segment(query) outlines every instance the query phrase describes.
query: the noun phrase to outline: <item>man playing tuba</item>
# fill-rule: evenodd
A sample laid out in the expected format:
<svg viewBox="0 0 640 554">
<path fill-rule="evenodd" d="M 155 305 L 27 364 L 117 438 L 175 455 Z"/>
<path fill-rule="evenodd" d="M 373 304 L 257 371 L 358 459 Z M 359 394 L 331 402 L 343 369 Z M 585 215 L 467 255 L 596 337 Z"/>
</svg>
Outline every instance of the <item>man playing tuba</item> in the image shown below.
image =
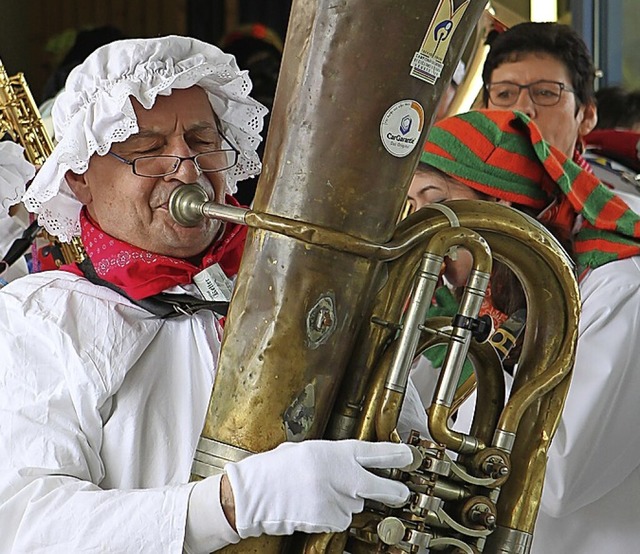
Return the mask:
<svg viewBox="0 0 640 554">
<path fill-rule="evenodd" d="M 178 36 L 139 40 L 123 40 L 101 47 L 72 72 L 52 111 L 58 142 L 23 199 L 47 230 L 65 241 L 80 234 L 88 256 L 83 263 L 28 276 L 6 287 L 0 295 L 0 344 L 5 355 L 0 374 L 1 437 L 0 442 L 0 550 L 22 552 L 209 552 L 253 535 L 343 531 L 368 498 L 394 506 L 405 502 L 410 492 L 404 484 L 374 475 L 365 468 L 400 468 L 413 459 L 408 445 L 349 440 L 290 443 L 227 466 L 226 473 L 188 484 L 193 455 L 202 427 L 215 374 L 222 330 L 218 315 L 225 297 L 207 296 L 193 283 L 198 274 L 216 282 L 221 290 L 228 288 L 241 260 L 244 228 L 207 219 L 193 227 L 181 227 L 170 216 L 166 205 L 172 192 L 179 184 L 198 183 L 215 202 L 232 204 L 237 182 L 260 171 L 256 150 L 265 109 L 249 97 L 250 81 L 231 56 L 198 40 Z"/>
</svg>

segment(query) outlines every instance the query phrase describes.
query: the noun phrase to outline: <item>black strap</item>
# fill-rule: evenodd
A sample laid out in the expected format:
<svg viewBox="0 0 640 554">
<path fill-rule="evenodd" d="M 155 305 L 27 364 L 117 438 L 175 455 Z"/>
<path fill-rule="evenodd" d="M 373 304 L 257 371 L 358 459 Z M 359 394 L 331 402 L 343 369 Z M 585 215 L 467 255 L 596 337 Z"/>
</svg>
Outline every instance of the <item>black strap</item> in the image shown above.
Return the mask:
<svg viewBox="0 0 640 554">
<path fill-rule="evenodd" d="M 90 259 L 86 256 L 83 261 L 77 264 L 84 275 L 89 281 L 95 284 L 106 287 L 117 292 L 139 307 L 162 319 L 167 319 L 184 315 L 190 316 L 201 310 L 210 310 L 220 316 L 225 316 L 228 310 L 229 302 L 210 301 L 201 299 L 187 294 L 176 294 L 162 293 L 140 300 L 133 299 L 117 286 L 99 277 Z"/>
<path fill-rule="evenodd" d="M 5 271 L 29 250 L 31 245 L 42 228 L 38 225 L 37 221 L 33 221 L 24 231 L 20 237 L 14 240 L 9 250 L 0 262 L 0 275 Z"/>
</svg>

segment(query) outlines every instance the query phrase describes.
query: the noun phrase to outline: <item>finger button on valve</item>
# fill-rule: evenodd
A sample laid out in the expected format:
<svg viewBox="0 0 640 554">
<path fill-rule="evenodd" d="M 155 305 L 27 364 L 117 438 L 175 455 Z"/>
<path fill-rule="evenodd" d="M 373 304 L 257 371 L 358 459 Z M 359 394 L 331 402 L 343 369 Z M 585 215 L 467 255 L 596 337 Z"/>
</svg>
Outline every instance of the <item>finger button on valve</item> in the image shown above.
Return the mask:
<svg viewBox="0 0 640 554">
<path fill-rule="evenodd" d="M 412 452 L 413 457 L 411 462 L 400 470 L 405 472 L 410 473 L 417 471 L 421 466 L 424 460 L 424 458 L 422 454 L 418 448 L 412 445 L 408 445 Z"/>
<path fill-rule="evenodd" d="M 377 529 L 377 533 L 381 541 L 385 544 L 393 546 L 401 542 L 405 536 L 406 530 L 405 524 L 398 518 L 394 517 L 388 517 L 379 522 Z"/>
</svg>

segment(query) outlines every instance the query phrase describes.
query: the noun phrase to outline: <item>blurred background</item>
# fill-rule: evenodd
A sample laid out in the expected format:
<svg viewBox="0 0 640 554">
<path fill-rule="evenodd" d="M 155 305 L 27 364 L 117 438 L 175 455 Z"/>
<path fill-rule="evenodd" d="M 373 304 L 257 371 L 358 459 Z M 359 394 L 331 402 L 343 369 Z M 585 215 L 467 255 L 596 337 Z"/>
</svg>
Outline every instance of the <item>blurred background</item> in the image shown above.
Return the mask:
<svg viewBox="0 0 640 554">
<path fill-rule="evenodd" d="M 290 0 L 34 0 L 23 1 L 3 0 L 0 15 L 0 57 L 9 75 L 23 71 L 36 101 L 40 102 L 47 82 L 74 45 L 78 32 L 92 30 L 116 29 L 128 38 L 149 37 L 170 34 L 188 35 L 219 45 L 225 34 L 238 28 L 241 24 L 260 22 L 282 37 L 285 35 L 291 4 Z M 95 33 L 98 38 L 107 37 L 107 33 Z M 84 48 L 90 48 L 89 40 Z"/>
<path fill-rule="evenodd" d="M 4 0 L 0 21 L 0 57 L 9 75 L 23 71 L 37 102 L 41 102 L 48 82 L 72 48 L 79 32 L 108 26 L 129 37 L 145 37 L 169 34 L 189 35 L 219 45 L 225 36 L 244 24 L 260 23 L 284 40 L 292 0 L 103 0 L 99 1 L 77 0 Z M 640 88 L 640 13 L 638 0 L 506 0 L 491 3 L 507 24 L 524 20 L 557 20 L 571 25 L 579 31 L 587 43 L 602 74 L 598 86 L 619 84 L 627 88 Z"/>
</svg>

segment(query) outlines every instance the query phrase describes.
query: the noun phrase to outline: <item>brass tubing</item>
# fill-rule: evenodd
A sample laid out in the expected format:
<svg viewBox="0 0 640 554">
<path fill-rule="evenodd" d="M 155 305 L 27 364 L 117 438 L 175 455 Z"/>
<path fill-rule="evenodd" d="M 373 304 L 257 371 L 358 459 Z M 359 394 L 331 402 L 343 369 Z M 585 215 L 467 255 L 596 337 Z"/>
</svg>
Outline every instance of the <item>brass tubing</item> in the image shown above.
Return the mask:
<svg viewBox="0 0 640 554">
<path fill-rule="evenodd" d="M 527 325 L 519 368 L 512 390 L 515 399 L 528 394 L 528 382 L 540 382 L 537 376 L 556 364 L 563 365 L 558 370 L 565 374 L 570 370 L 577 334 L 577 323 L 580 305 L 574 266 L 553 237 L 541 226 L 523 214 L 494 203 L 461 201 L 447 203 L 456 213 L 461 225 L 475 230 L 487 240 L 494 258 L 510 267 L 521 282 L 526 292 L 528 308 Z M 568 375 L 555 387 L 533 402 L 519 422 L 511 457 L 512 465 L 510 477 L 502 487 L 498 505 L 500 529 L 509 528 L 513 533 L 496 533 L 497 537 L 531 533 L 537 516 L 546 460 L 546 453 L 558 422 L 569 382 Z M 390 298 L 399 295 L 406 298 L 408 292 L 407 273 L 419 263 L 423 248 L 410 250 L 403 259 L 407 264 L 396 261 L 390 263 L 387 281 L 372 310 L 375 319 L 367 326 L 366 332 L 370 337 L 385 333 L 390 341 L 393 333 L 389 328 L 380 328 L 378 321 L 399 321 L 400 311 Z M 415 241 L 423 241 L 439 230 L 449 226 L 449 221 L 437 211 L 427 208 L 410 216 L 399 225 L 394 240 L 399 242 L 412 235 Z M 377 394 L 382 394 L 383 386 L 377 380 L 383 378 L 381 369 L 368 382 L 370 393 L 363 404 L 359 401 L 360 389 L 356 386 L 349 390 L 347 399 L 341 400 L 341 407 L 362 405 L 363 421 L 359 427 L 364 436 L 368 434 L 375 410 L 369 404 Z M 341 408 L 343 428 L 349 428 L 345 421 L 351 417 L 347 409 Z M 517 407 L 511 403 L 505 417 L 508 423 L 511 409 L 517 416 Z M 500 545 L 493 544 L 486 552 L 499 552 Z M 484 429 L 485 443 L 494 430 Z M 376 361 L 371 361 L 372 366 L 377 367 Z"/>
<path fill-rule="evenodd" d="M 491 345 L 487 343 L 483 344 L 474 344 L 475 348 L 470 349 L 470 359 L 474 365 L 474 369 L 477 380 L 476 389 L 476 404 L 484 408 L 475 411 L 470 431 L 470 435 L 477 437 L 483 444 L 489 444 L 493 436 L 493 431 L 496 427 L 505 399 L 505 386 L 502 367 Z M 455 398 L 451 408 L 451 414 L 457 412 L 457 406 L 462 403 L 462 399 Z"/>
<path fill-rule="evenodd" d="M 376 243 L 311 223 L 239 207 L 222 204 L 208 200 L 206 193 L 197 183 L 179 185 L 173 190 L 169 199 L 169 211 L 173 218 L 182 225 L 189 226 L 196 224 L 203 218 L 216 219 L 246 225 L 257 230 L 276 233 L 307 244 L 351 254 L 372 260 L 389 261 L 401 257 L 421 239 L 419 235 L 404 236 L 385 244 Z"/>
<path fill-rule="evenodd" d="M 46 131 L 36 104 L 23 73 L 18 73 L 10 78 L 0 60 L 0 130 L 9 134 L 14 141 L 19 143 L 24 147 L 27 159 L 33 164 L 40 165 L 46 160 L 53 150 L 53 144 Z"/>
<path fill-rule="evenodd" d="M 520 422 L 524 414 L 534 401 L 539 399 L 559 385 L 570 373 L 573 367 L 572 362 L 573 356 L 569 348 L 565 348 L 559 355 L 557 360 L 544 369 L 543 373 L 532 379 L 512 394 L 504 410 L 497 427 L 501 431 L 507 433 L 516 433 Z"/>
<path fill-rule="evenodd" d="M 577 337 L 577 327 L 580 305 L 574 266 L 568 258 L 557 255 L 561 250 L 554 239 L 542 229 L 526 228 L 525 224 L 531 220 L 522 215 L 523 225 L 515 225 L 507 234 L 522 244 L 522 251 L 512 245 L 511 259 L 502 249 L 495 234 L 506 220 L 496 221 L 494 231 L 483 231 L 484 223 L 474 226 L 461 217 L 461 223 L 477 230 L 487 239 L 496 258 L 505 262 L 515 271 L 527 294 L 527 328 L 517 374 L 512 387 L 512 395 L 504 413 L 504 418 L 517 432 L 511 454 L 512 466 L 510 477 L 503 486 L 498 504 L 500 526 L 527 534 L 533 531 L 537 514 L 546 464 L 546 453 L 558 423 L 568 388 Z M 533 402 L 518 421 L 518 401 L 531 395 L 531 382 L 542 387 L 542 396 Z M 558 376 L 549 376 L 549 368 L 557 369 Z M 559 380 L 558 384 L 550 390 L 546 389 Z"/>
<path fill-rule="evenodd" d="M 468 351 L 469 344 L 472 334 L 471 330 L 453 323 L 451 331 L 451 338 L 436 392 L 434 400 L 435 402 L 448 408 L 452 405 L 464 362 Z M 490 274 L 473 270 L 464 291 L 463 297 L 458 310 L 458 315 L 472 320 L 477 318 L 484 298 Z M 455 371 L 448 371 L 449 367 L 458 369 Z"/>
<path fill-rule="evenodd" d="M 453 227 L 443 229 L 434 234 L 424 247 L 426 254 L 423 258 L 414 297 L 408 309 L 400 337 L 386 353 L 377 366 L 376 376 L 371 384 L 364 405 L 359 427 L 354 433 L 357 438 L 369 440 L 389 440 L 393 437 L 407 383 L 410 365 L 415 356 L 418 343 L 421 333 L 420 327 L 425 318 L 427 309 L 430 304 L 445 254 L 454 246 L 464 244 L 472 253 L 478 270 L 487 276 L 491 268 L 491 255 L 485 242 L 478 234 L 466 228 Z M 410 269 L 406 267 L 405 280 L 412 281 Z"/>
<path fill-rule="evenodd" d="M 434 440 L 452 450 L 461 453 L 473 453 L 485 447 L 483 443 L 475 437 L 451 430 L 448 424 L 450 413 L 450 408 L 440 404 L 432 403 L 428 410 L 428 414 L 429 430 Z"/>
<path fill-rule="evenodd" d="M 470 378 L 473 382 L 468 385 L 466 380 L 463 388 L 459 386 L 451 406 L 451 414 L 455 414 L 459 407 L 475 389 L 477 396 L 476 403 L 484 409 L 475 411 L 471 428 L 470 435 L 477 437 L 482 443 L 487 444 L 491 442 L 505 402 L 505 388 L 502 365 L 499 358 L 491 344 L 472 341 L 469 349 L 468 358 L 474 367 L 474 375 Z M 420 355 L 435 345 L 446 345 L 446 338 L 423 331 L 417 350 Z M 451 324 L 451 318 L 439 316 L 428 319 L 423 327 L 445 331 Z"/>
<path fill-rule="evenodd" d="M 440 273 L 445 254 L 452 248 L 462 246 L 470 251 L 474 260 L 474 277 L 486 276 L 485 289 L 492 266 L 490 251 L 485 241 L 475 232 L 459 227 L 452 227 L 440 231 L 433 236 L 425 246 L 425 255 L 414 286 L 416 290 L 411 299 L 406 315 L 403 319 L 403 328 L 391 367 L 388 374 L 385 386 L 390 389 L 404 391 L 407 383 L 409 367 L 414 357 L 420 334 L 419 327 L 424 321 L 434 293 Z M 478 314 L 476 309 L 476 314 L 463 314 L 473 317 Z M 476 286 L 475 280 L 471 286 Z M 484 289 L 481 297 L 484 298 Z"/>
</svg>

